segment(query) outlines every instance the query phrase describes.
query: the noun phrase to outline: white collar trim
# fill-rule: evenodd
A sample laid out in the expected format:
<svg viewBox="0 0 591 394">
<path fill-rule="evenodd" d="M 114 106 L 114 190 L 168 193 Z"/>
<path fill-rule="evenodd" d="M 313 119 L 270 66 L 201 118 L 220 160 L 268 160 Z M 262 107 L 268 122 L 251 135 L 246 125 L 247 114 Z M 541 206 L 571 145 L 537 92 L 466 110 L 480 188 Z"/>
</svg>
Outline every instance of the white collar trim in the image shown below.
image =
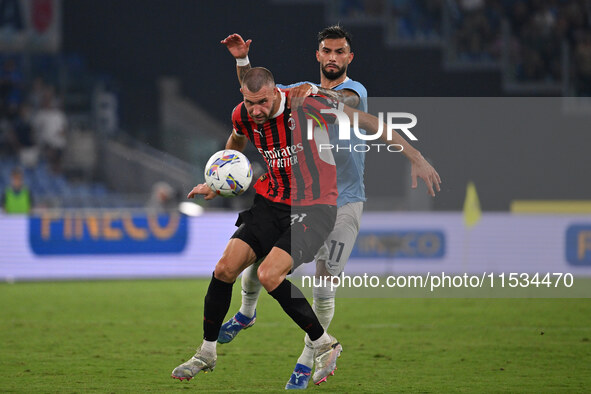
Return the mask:
<svg viewBox="0 0 591 394">
<path fill-rule="evenodd" d="M 351 79 L 347 76 L 342 82 L 332 88 L 333 89 L 349 81 Z"/>
<path fill-rule="evenodd" d="M 284 112 L 284 107 L 286 99 L 286 96 L 284 92 L 280 90 L 279 91 L 281 95 L 281 100 L 279 108 L 276 113 L 272 116 L 271 115 L 271 119 L 277 118 L 279 116 Z"/>
</svg>

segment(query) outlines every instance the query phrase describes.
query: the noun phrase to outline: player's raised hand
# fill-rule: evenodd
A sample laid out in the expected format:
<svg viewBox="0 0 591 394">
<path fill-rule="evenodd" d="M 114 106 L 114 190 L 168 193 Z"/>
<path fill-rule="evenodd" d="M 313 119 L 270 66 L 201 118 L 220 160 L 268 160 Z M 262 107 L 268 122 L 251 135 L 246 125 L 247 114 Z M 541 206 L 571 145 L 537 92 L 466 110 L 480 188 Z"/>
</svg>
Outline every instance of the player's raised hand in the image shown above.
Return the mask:
<svg viewBox="0 0 591 394">
<path fill-rule="evenodd" d="M 417 177 L 420 177 L 425 183 L 428 189 L 428 194 L 435 198 L 435 190 L 440 193 L 440 187 L 441 179 L 439 175 L 432 165 L 425 159 L 421 156 L 417 161 L 412 161 L 411 167 L 412 189 L 417 188 L 418 184 L 417 181 Z"/>
<path fill-rule="evenodd" d="M 191 191 L 187 196 L 188 200 L 189 199 L 193 198 L 198 195 L 203 195 L 205 200 L 210 200 L 216 197 L 217 195 L 205 182 L 194 187 Z"/>
<path fill-rule="evenodd" d="M 311 85 L 307 83 L 305 83 L 298 86 L 289 89 L 289 94 L 287 98 L 287 107 L 291 108 L 293 112 L 303 105 L 305 98 L 313 94 L 313 89 Z"/>
<path fill-rule="evenodd" d="M 238 34 L 235 33 L 230 35 L 220 42 L 225 45 L 234 58 L 245 58 L 248 54 L 250 45 L 252 41 L 251 38 L 245 42 L 242 37 Z"/>
</svg>

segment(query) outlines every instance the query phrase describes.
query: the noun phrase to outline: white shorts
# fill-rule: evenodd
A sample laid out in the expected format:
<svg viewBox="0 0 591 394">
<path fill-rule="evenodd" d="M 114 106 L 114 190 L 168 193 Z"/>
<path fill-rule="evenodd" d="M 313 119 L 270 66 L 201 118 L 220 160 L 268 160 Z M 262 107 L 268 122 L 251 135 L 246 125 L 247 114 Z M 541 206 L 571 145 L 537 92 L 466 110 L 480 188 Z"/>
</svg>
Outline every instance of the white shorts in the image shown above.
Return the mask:
<svg viewBox="0 0 591 394">
<path fill-rule="evenodd" d="M 363 202 L 355 202 L 338 207 L 336 220 L 334 228 L 323 245 L 319 249 L 315 257 L 316 261 L 324 261 L 327 270 L 332 276 L 337 276 L 342 273 L 349 258 L 359 232 L 363 207 Z"/>
</svg>

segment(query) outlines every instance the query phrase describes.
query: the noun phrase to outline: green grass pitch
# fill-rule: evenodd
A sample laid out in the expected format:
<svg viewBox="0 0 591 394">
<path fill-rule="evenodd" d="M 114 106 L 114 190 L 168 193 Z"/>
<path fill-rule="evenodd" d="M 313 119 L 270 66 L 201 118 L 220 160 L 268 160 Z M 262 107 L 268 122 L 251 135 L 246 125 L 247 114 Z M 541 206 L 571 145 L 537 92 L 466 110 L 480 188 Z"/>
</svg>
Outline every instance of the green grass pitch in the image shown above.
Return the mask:
<svg viewBox="0 0 591 394">
<path fill-rule="evenodd" d="M 0 284 L 0 392 L 107 392 L 282 392 L 302 346 L 303 334 L 269 295 L 263 294 L 259 305 L 257 325 L 240 334 L 231 344 L 218 346 L 218 363 L 214 373 L 200 374 L 188 383 L 170 379 L 171 369 L 190 357 L 200 341 L 203 302 L 208 280 L 159 280 L 30 283 Z M 322 385 L 309 387 L 309 391 L 342 392 L 589 392 L 591 385 L 591 299 L 350 299 L 337 299 L 337 311 L 330 330 L 343 344 L 344 350 L 335 375 Z M 237 311 L 240 295 L 236 285 L 230 313 Z"/>
</svg>

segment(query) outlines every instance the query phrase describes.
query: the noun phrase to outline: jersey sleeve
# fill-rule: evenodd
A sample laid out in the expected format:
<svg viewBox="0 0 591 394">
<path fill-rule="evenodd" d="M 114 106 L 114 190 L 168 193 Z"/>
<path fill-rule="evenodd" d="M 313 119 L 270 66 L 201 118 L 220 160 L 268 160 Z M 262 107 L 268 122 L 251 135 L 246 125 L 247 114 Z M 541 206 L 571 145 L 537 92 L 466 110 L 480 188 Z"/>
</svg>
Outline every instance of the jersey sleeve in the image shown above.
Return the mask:
<svg viewBox="0 0 591 394">
<path fill-rule="evenodd" d="M 360 83 L 352 80 L 349 80 L 338 86 L 340 87 L 334 90 L 350 90 L 356 93 L 360 97 L 360 102 L 357 108 L 362 111 L 367 112 L 367 97 L 368 97 L 366 88 Z"/>
<path fill-rule="evenodd" d="M 232 118 L 233 132 L 238 135 L 240 136 L 244 136 L 245 135 L 244 128 L 241 117 L 242 105 L 243 107 L 242 103 L 240 103 L 233 109 L 232 114 Z"/>
<path fill-rule="evenodd" d="M 344 83 L 340 85 L 338 90 L 341 90 L 346 89 L 354 91 L 360 98 L 367 98 L 367 91 L 365 87 L 360 83 L 356 81 L 349 80 Z"/>
</svg>

